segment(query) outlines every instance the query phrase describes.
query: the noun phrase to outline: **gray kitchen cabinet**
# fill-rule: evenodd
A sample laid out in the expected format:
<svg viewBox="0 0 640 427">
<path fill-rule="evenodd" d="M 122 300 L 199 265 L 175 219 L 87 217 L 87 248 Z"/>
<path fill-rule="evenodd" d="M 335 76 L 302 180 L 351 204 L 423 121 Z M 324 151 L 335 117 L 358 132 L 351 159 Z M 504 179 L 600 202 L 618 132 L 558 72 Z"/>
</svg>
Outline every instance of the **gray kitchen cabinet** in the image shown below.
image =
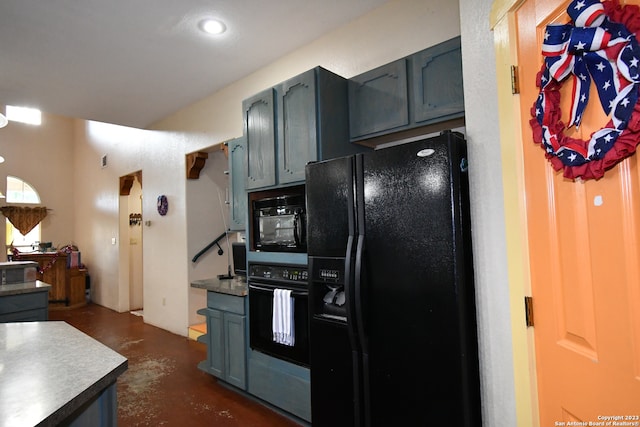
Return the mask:
<svg viewBox="0 0 640 427">
<path fill-rule="evenodd" d="M 435 121 L 440 121 L 464 116 L 463 82 L 460 38 L 457 37 L 415 54 L 411 56 L 412 70 L 412 92 L 414 111 L 414 120 L 416 124 L 424 124 Z"/>
<path fill-rule="evenodd" d="M 244 137 L 240 137 L 228 142 L 229 168 L 230 202 L 230 220 L 229 229 L 232 231 L 240 231 L 245 230 L 246 224 L 247 207 L 246 184 L 246 169 L 245 165 L 246 153 L 246 141 Z"/>
<path fill-rule="evenodd" d="M 20 284 L 0 286 L 0 323 L 13 322 L 44 321 L 48 321 L 48 293 L 51 286 L 38 281 L 36 285 Z"/>
<path fill-rule="evenodd" d="M 272 186 L 276 184 L 275 157 L 275 121 L 274 90 L 270 88 L 243 101 L 243 116 L 244 135 L 246 142 L 246 189 L 252 189 Z"/>
<path fill-rule="evenodd" d="M 353 77 L 349 81 L 349 98 L 350 140 L 354 142 L 389 134 L 454 120 L 460 121 L 464 116 L 463 84 L 460 37 L 456 37 L 406 57 Z"/>
<path fill-rule="evenodd" d="M 206 316 L 207 332 L 197 340 L 207 344 L 207 359 L 198 365 L 200 369 L 211 374 L 240 389 L 246 390 L 246 315 L 245 298 L 208 291 L 207 296 L 207 308 L 201 309 L 197 313 Z"/>
<path fill-rule="evenodd" d="M 249 361 L 249 368 L 250 380 L 248 389 L 249 393 L 306 421 L 311 422 L 310 372 L 308 368 L 287 362 L 257 351 L 250 350 Z"/>
<path fill-rule="evenodd" d="M 409 124 L 409 111 L 407 73 L 406 59 L 401 59 L 366 72 L 350 79 L 349 86 L 350 135 L 353 139 L 382 132 L 386 132 Z"/>
<path fill-rule="evenodd" d="M 281 83 L 272 88 L 243 101 L 245 133 L 247 140 L 247 190 L 300 183 L 304 182 L 305 165 L 309 162 L 337 157 L 363 151 L 361 147 L 349 143 L 347 84 L 347 80 L 321 67 L 316 67 Z M 269 111 L 272 117 L 267 117 Z M 275 138 L 273 132 L 275 125 Z"/>
</svg>

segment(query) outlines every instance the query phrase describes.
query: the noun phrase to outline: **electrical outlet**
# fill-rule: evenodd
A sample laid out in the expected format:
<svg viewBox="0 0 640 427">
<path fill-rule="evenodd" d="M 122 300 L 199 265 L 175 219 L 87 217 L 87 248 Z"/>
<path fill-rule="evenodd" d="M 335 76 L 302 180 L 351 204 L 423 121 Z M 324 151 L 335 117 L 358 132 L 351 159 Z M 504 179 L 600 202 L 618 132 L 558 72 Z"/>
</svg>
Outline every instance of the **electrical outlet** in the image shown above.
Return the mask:
<svg viewBox="0 0 640 427">
<path fill-rule="evenodd" d="M 166 298 L 163 297 L 162 300 L 162 305 L 165 306 L 166 304 Z"/>
<path fill-rule="evenodd" d="M 114 237 L 112 237 L 111 242 L 112 245 L 116 245 L 116 238 Z"/>
</svg>

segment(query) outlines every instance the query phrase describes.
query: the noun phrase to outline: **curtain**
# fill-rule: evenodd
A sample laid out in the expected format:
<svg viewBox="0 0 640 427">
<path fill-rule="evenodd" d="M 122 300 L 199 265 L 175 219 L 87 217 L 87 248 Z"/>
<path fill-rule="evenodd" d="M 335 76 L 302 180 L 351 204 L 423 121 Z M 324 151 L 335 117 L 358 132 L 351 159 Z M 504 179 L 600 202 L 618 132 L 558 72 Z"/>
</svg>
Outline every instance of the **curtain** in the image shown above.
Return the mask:
<svg viewBox="0 0 640 427">
<path fill-rule="evenodd" d="M 47 214 L 47 207 L 30 207 L 8 206 L 0 207 L 0 210 L 5 217 L 10 221 L 13 226 L 19 230 L 21 234 L 25 235 L 43 220 Z"/>
</svg>

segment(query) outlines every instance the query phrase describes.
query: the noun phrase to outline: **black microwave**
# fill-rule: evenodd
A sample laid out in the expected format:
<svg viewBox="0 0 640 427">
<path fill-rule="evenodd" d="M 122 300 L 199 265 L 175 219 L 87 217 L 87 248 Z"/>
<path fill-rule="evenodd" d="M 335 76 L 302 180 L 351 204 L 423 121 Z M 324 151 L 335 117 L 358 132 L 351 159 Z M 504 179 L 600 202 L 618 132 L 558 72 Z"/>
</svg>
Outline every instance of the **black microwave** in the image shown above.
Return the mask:
<svg viewBox="0 0 640 427">
<path fill-rule="evenodd" d="M 303 253 L 307 251 L 306 236 L 306 202 L 304 190 L 304 186 L 260 192 L 250 196 L 251 204 L 252 229 L 251 231 L 252 249 L 256 251 L 275 252 L 298 252 Z"/>
</svg>

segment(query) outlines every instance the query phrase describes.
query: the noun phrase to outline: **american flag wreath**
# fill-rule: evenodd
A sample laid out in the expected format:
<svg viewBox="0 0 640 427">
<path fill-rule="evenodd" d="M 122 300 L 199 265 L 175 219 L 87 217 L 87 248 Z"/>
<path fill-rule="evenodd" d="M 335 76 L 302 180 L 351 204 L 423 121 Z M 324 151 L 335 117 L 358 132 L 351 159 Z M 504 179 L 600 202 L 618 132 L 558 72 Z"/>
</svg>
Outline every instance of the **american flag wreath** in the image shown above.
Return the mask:
<svg viewBox="0 0 640 427">
<path fill-rule="evenodd" d="M 620 5 L 618 0 L 573 0 L 567 10 L 572 22 L 562 25 L 548 25 L 545 31 L 542 52 L 544 62 L 541 70 L 537 75 L 536 84 L 540 89 L 539 95 L 531 110 L 534 141 L 541 145 L 555 170 L 563 169 L 565 178 L 600 179 L 605 171 L 635 152 L 640 139 L 640 101 L 638 92 L 640 83 L 640 48 L 635 34 L 640 28 L 640 7 L 633 5 Z M 573 84 L 571 108 L 568 127 L 579 127 L 589 99 L 591 80 L 595 85 L 601 106 L 610 119 L 606 125 L 592 134 L 589 140 L 576 139 L 565 135 L 566 126 L 563 122 L 560 107 L 560 89 L 566 80 L 571 80 Z"/>
</svg>

